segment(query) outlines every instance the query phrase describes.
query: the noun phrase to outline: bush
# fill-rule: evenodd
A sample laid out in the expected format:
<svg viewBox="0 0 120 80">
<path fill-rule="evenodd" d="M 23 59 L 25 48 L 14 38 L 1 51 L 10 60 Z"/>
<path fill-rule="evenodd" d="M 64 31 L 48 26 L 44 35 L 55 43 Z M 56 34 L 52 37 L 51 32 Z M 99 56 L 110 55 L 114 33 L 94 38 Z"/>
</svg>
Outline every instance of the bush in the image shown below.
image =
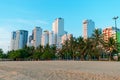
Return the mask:
<svg viewBox="0 0 120 80">
<path fill-rule="evenodd" d="M 55 54 L 51 53 L 47 51 L 46 51 L 42 54 L 41 59 L 44 60 L 50 60 L 55 58 Z"/>
</svg>

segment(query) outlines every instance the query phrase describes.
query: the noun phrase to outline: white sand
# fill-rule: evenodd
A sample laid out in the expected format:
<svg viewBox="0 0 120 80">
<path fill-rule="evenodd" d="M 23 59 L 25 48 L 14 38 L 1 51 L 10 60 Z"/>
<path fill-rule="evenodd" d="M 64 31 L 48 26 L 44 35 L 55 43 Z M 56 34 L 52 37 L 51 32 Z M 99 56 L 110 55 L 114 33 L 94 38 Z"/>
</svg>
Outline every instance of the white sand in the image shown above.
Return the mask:
<svg viewBox="0 0 120 80">
<path fill-rule="evenodd" d="M 120 62 L 110 62 L 92 61 L 13 61 L 7 62 L 0 62 L 0 80 L 120 80 Z"/>
</svg>

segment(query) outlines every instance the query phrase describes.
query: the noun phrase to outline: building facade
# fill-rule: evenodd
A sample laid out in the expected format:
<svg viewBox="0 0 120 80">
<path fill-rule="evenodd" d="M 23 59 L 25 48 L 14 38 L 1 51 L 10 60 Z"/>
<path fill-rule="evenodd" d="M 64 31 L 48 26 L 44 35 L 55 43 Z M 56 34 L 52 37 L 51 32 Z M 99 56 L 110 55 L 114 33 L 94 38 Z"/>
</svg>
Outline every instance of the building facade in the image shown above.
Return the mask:
<svg viewBox="0 0 120 80">
<path fill-rule="evenodd" d="M 20 30 L 12 32 L 11 45 L 11 50 L 16 50 L 21 49 L 25 47 L 26 44 L 27 46 L 28 33 L 28 31 L 24 30 Z"/>
<path fill-rule="evenodd" d="M 120 29 L 116 29 L 115 27 L 110 27 L 103 29 L 103 30 L 102 34 L 103 32 L 103 40 L 107 42 L 110 37 L 113 37 L 113 39 L 118 42 L 119 41 L 120 41 L 119 35 L 120 31 Z M 116 32 L 117 32 L 117 33 L 116 34 Z M 117 39 L 118 40 L 116 40 L 116 39 Z"/>
<path fill-rule="evenodd" d="M 17 32 L 13 31 L 11 37 L 12 35 L 11 40 L 11 44 L 10 47 L 11 45 L 11 50 L 15 50 L 15 43 L 16 37 L 16 33 Z"/>
<path fill-rule="evenodd" d="M 70 40 L 72 36 L 72 34 L 65 34 L 61 37 L 62 39 L 62 41 L 61 42 L 63 46 L 65 43 L 65 41 Z"/>
<path fill-rule="evenodd" d="M 55 36 L 54 35 L 55 39 L 56 40 L 54 40 L 56 45 L 58 45 L 59 47 L 61 40 L 62 35 L 63 36 L 65 32 L 64 31 L 64 19 L 62 18 L 58 18 L 53 22 L 52 26 L 52 30 Z"/>
<path fill-rule="evenodd" d="M 47 46 L 45 45 L 49 44 L 49 30 L 48 32 L 47 30 L 43 32 L 41 39 L 41 45 L 43 46 Z"/>
<path fill-rule="evenodd" d="M 34 46 L 33 34 L 29 36 L 29 40 L 27 46 L 32 47 L 30 46 Z"/>
<path fill-rule="evenodd" d="M 35 27 L 32 32 L 32 35 L 29 36 L 29 41 L 28 46 L 34 46 L 36 48 L 40 45 L 41 45 L 42 30 L 41 27 Z"/>
<path fill-rule="evenodd" d="M 86 39 L 92 36 L 93 32 L 95 29 L 95 23 L 91 20 L 84 20 L 83 23 L 83 38 Z"/>
<path fill-rule="evenodd" d="M 49 31 L 49 44 L 50 46 L 55 45 L 55 36 L 52 30 L 50 33 Z"/>
</svg>

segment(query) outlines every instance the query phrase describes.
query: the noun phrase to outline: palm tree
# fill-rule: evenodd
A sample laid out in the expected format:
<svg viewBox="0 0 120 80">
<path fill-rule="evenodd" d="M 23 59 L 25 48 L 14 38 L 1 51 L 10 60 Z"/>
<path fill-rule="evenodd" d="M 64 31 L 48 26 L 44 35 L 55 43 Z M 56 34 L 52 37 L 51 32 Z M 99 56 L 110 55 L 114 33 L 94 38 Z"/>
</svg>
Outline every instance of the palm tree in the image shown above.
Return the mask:
<svg viewBox="0 0 120 80">
<path fill-rule="evenodd" d="M 79 36 L 81 37 L 78 37 L 76 42 L 77 48 L 77 53 L 80 53 L 76 55 L 78 55 L 77 58 L 79 55 L 80 59 L 81 57 L 82 56 L 83 59 L 83 55 L 82 55 L 81 55 L 83 50 L 84 46 L 84 41 L 83 37 Z"/>
<path fill-rule="evenodd" d="M 113 51 L 114 52 L 117 52 L 117 45 L 114 39 L 112 38 L 114 37 L 110 37 L 108 40 L 107 44 L 106 45 L 106 49 L 108 50 L 106 50 L 109 54 L 109 60 L 111 60 L 112 56 Z"/>
<path fill-rule="evenodd" d="M 43 53 L 43 46 L 41 45 L 39 45 L 36 50 L 38 52 L 41 54 Z"/>
<path fill-rule="evenodd" d="M 102 50 L 103 51 L 104 42 L 102 38 L 102 34 L 100 30 L 101 29 L 95 29 L 93 34 L 92 35 L 93 42 L 94 44 L 93 43 L 94 50 L 93 55 L 97 55 L 96 56 L 99 60 L 98 56 L 99 57 L 102 52 L 103 54 Z"/>
<path fill-rule="evenodd" d="M 62 46 L 62 48 L 59 52 L 59 54 L 62 58 L 67 59 L 69 58 L 70 60 L 72 58 L 74 60 L 77 46 L 76 45 L 76 37 L 75 39 L 72 35 L 70 38 L 71 39 L 67 39 Z"/>
<path fill-rule="evenodd" d="M 92 55 L 93 51 L 93 43 L 91 38 L 89 38 L 85 40 L 84 43 L 84 47 L 82 53 L 82 54 L 85 60 L 86 58 L 90 59 Z"/>
<path fill-rule="evenodd" d="M 77 47 L 76 43 L 77 39 L 75 37 L 71 36 L 70 40 L 68 40 L 68 44 L 69 52 L 70 52 L 72 56 L 71 56 L 73 60 L 75 59 L 75 55 Z"/>
<path fill-rule="evenodd" d="M 69 47 L 68 46 L 69 44 L 67 39 L 62 46 L 62 49 L 59 50 L 59 55 L 62 59 L 66 59 L 67 58 L 68 60 L 68 57 L 69 56 L 65 55 L 69 53 Z"/>
<path fill-rule="evenodd" d="M 93 41 L 94 39 L 95 46 L 101 45 L 103 42 L 102 38 L 102 34 L 100 30 L 99 29 L 95 29 L 93 34 L 92 35 Z"/>
</svg>

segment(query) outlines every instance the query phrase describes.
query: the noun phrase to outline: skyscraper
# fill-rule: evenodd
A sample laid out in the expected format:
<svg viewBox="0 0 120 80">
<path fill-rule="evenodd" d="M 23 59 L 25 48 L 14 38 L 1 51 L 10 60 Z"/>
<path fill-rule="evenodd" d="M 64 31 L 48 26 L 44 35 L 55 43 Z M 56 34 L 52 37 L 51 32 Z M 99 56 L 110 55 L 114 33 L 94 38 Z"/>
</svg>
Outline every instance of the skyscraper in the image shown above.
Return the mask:
<svg viewBox="0 0 120 80">
<path fill-rule="evenodd" d="M 11 43 L 11 50 L 15 50 L 15 44 L 16 36 L 16 32 L 14 31 L 12 32 Z"/>
<path fill-rule="evenodd" d="M 41 40 L 41 45 L 43 46 L 47 46 L 45 45 L 49 44 L 49 30 L 48 32 L 47 30 L 43 32 Z"/>
<path fill-rule="evenodd" d="M 30 35 L 28 39 L 29 39 L 27 46 L 32 47 L 30 46 L 34 46 L 33 34 L 31 35 Z"/>
<path fill-rule="evenodd" d="M 11 45 L 11 50 L 16 50 L 21 49 L 26 46 L 24 45 L 27 45 L 28 33 L 28 31 L 24 30 L 20 30 L 12 32 Z"/>
<path fill-rule="evenodd" d="M 83 38 L 86 39 L 92 36 L 93 32 L 95 29 L 95 23 L 91 20 L 84 20 L 83 23 Z"/>
<path fill-rule="evenodd" d="M 33 44 L 33 45 L 36 49 L 41 43 L 42 30 L 40 27 L 35 27 L 36 28 L 32 31 L 32 35 L 31 39 L 33 36 L 33 40 L 31 40 Z"/>
<path fill-rule="evenodd" d="M 64 19 L 62 18 L 58 18 L 53 22 L 52 29 L 52 30 L 55 36 L 55 44 L 59 46 L 61 41 L 61 38 L 64 34 Z"/>
<path fill-rule="evenodd" d="M 55 44 L 55 36 L 52 30 L 50 33 L 49 31 L 49 45 L 51 46 Z"/>
</svg>

